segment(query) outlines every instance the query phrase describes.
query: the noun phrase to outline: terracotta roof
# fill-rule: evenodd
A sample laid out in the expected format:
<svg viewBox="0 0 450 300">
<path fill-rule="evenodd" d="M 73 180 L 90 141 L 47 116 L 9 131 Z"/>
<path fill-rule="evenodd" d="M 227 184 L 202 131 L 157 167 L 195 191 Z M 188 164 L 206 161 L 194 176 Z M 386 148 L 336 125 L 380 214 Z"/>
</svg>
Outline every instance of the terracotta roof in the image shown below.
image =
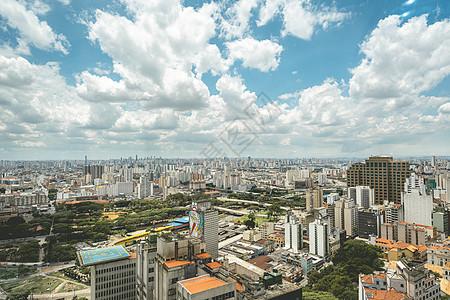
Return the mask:
<svg viewBox="0 0 450 300">
<path fill-rule="evenodd" d="M 200 276 L 198 277 L 185 280 L 179 282 L 190 294 L 194 294 L 225 285 L 227 284 L 227 283 L 218 279 L 214 277 L 210 277 L 209 275 L 203 275 L 205 276 Z"/>
<path fill-rule="evenodd" d="M 184 261 L 178 260 L 172 260 L 170 261 L 166 261 L 165 264 L 168 268 L 172 268 L 192 263 L 190 261 L 182 260 Z"/>
<path fill-rule="evenodd" d="M 386 273 L 382 273 L 378 274 L 374 274 L 373 277 L 376 278 L 386 279 Z"/>
<path fill-rule="evenodd" d="M 210 254 L 206 253 L 199 253 L 201 254 L 197 254 L 196 257 L 200 259 L 204 259 L 212 257 Z"/>
<path fill-rule="evenodd" d="M 371 294 L 371 296 L 368 296 L 368 299 L 385 300 L 397 300 L 410 299 L 407 295 L 396 291 L 394 289 L 388 290 L 379 290 L 367 288 L 365 288 L 366 295 L 367 294 Z"/>
<path fill-rule="evenodd" d="M 221 268 L 222 266 L 220 263 L 216 262 L 213 262 L 205 264 L 210 268 L 212 269 Z"/>
<path fill-rule="evenodd" d="M 432 271 L 441 275 L 442 277 L 443 271 L 443 267 L 438 266 L 430 264 L 424 264 L 424 268 L 426 268 Z"/>
<path fill-rule="evenodd" d="M 365 275 L 361 277 L 361 281 L 368 284 L 373 284 L 373 279 L 371 275 Z"/>
</svg>

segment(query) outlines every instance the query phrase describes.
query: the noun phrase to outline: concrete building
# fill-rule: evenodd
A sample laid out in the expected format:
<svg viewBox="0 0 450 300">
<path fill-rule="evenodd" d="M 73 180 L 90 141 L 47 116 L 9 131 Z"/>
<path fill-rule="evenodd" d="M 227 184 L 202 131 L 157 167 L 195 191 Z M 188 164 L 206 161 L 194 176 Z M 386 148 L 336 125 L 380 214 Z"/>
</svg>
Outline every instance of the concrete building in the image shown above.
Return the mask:
<svg viewBox="0 0 450 300">
<path fill-rule="evenodd" d="M 131 254 L 122 246 L 111 247 L 78 252 L 78 258 L 81 266 L 91 267 L 91 299 L 98 300 L 117 299 L 132 300 L 136 300 L 136 256 Z"/>
<path fill-rule="evenodd" d="M 426 186 L 423 177 L 420 177 L 413 173 L 412 173 L 410 178 L 407 178 L 405 185 L 405 189 L 402 193 L 402 204 L 404 208 L 404 214 L 405 222 L 419 224 L 423 225 L 432 226 L 433 203 L 433 199 L 432 195 L 427 195 L 426 190 Z"/>
<path fill-rule="evenodd" d="M 355 236 L 357 233 L 357 208 L 352 200 L 342 197 L 341 199 L 335 202 L 334 213 L 334 226 L 339 228 L 345 230 L 348 236 Z"/>
<path fill-rule="evenodd" d="M 157 237 L 157 253 L 155 257 L 155 274 L 154 299 L 161 300 L 176 300 L 177 282 L 184 279 L 195 277 L 197 274 L 197 267 L 195 263 L 196 256 L 201 255 L 206 255 L 210 257 L 210 255 L 205 252 L 205 243 L 196 238 L 186 238 L 169 233 L 165 234 L 162 234 Z"/>
<path fill-rule="evenodd" d="M 311 190 L 307 190 L 305 197 L 306 197 L 306 210 L 309 212 L 316 208 L 319 208 L 323 206 L 323 191 L 319 188 L 317 187 Z"/>
<path fill-rule="evenodd" d="M 357 163 L 347 170 L 347 183 L 348 187 L 367 186 L 374 189 L 374 204 L 382 204 L 386 199 L 390 202 L 399 203 L 401 202 L 401 193 L 403 190 L 403 186 L 410 173 L 409 165 L 409 161 L 393 161 L 393 157 L 383 156 L 373 156 L 366 160 L 365 163 Z"/>
<path fill-rule="evenodd" d="M 144 198 L 149 196 L 153 196 L 153 183 L 150 183 L 147 176 L 142 176 L 141 175 L 140 180 L 137 186 L 137 190 L 138 198 L 140 199 L 144 199 Z"/>
<path fill-rule="evenodd" d="M 274 232 L 274 229 L 275 223 L 267 222 L 262 224 L 261 224 L 258 229 L 261 233 L 262 239 L 268 239 L 268 236 Z"/>
<path fill-rule="evenodd" d="M 214 277 L 210 275 L 204 275 L 192 278 L 183 280 L 178 282 L 177 287 L 177 299 L 184 300 L 197 300 L 220 299 L 236 299 L 236 282 L 230 278 L 221 280 L 221 279 Z"/>
<path fill-rule="evenodd" d="M 381 232 L 381 224 L 383 224 L 383 215 L 380 208 L 376 206 L 369 209 L 358 209 L 358 236 L 362 238 L 369 238 L 370 235 L 379 236 Z"/>
<path fill-rule="evenodd" d="M 436 237 L 436 228 L 429 226 L 420 225 L 402 222 L 395 222 L 391 223 L 385 223 L 381 225 L 381 238 L 384 239 L 396 241 L 400 241 L 411 244 L 416 245 L 423 245 L 427 244 Z"/>
<path fill-rule="evenodd" d="M 404 215 L 403 208 L 401 204 L 397 204 L 390 202 L 392 203 L 385 204 L 385 220 L 387 223 L 400 222 L 404 222 Z"/>
<path fill-rule="evenodd" d="M 148 241 L 143 241 L 138 244 L 136 248 L 136 300 L 152 300 L 155 298 L 153 297 L 155 282 L 155 269 L 156 245 L 156 233 L 150 236 Z"/>
<path fill-rule="evenodd" d="M 353 199 L 355 203 L 358 207 L 362 207 L 367 209 L 374 204 L 374 190 L 367 186 L 357 186 L 355 187 L 349 187 L 348 190 L 348 196 L 352 201 Z"/>
<path fill-rule="evenodd" d="M 330 253 L 329 236 L 329 227 L 328 223 L 322 222 L 319 218 L 314 222 L 309 224 L 309 253 L 320 256 L 325 258 L 329 257 Z"/>
<path fill-rule="evenodd" d="M 218 257 L 218 212 L 211 207 L 211 199 L 203 199 L 196 201 L 192 202 L 190 209 L 189 216 L 189 232 L 190 236 L 198 238 L 206 243 L 206 252 L 210 254 L 214 259 Z"/>
<path fill-rule="evenodd" d="M 338 193 L 331 193 L 327 195 L 327 200 L 326 200 L 328 205 L 330 205 L 334 204 L 335 201 L 339 200 L 340 197 Z"/>
<path fill-rule="evenodd" d="M 427 250 L 427 263 L 430 264 L 442 267 L 446 265 L 450 260 L 450 247 L 447 245 L 432 245 L 434 246 L 430 246 Z"/>
<path fill-rule="evenodd" d="M 285 248 L 291 249 L 295 252 L 299 252 L 303 247 L 303 239 L 302 226 L 298 219 L 293 212 L 288 212 L 284 219 L 285 231 Z"/>
<path fill-rule="evenodd" d="M 449 211 L 446 209 L 442 211 L 437 211 L 433 213 L 432 220 L 432 226 L 435 227 L 438 232 L 441 232 L 445 234 L 445 236 L 449 236 Z"/>
</svg>

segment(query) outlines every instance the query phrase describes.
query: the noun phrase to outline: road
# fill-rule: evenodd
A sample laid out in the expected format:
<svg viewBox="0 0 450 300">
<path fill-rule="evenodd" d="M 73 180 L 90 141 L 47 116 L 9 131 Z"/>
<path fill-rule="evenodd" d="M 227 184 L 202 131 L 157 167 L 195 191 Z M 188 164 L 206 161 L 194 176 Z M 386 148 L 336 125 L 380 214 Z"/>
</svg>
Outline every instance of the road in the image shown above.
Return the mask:
<svg viewBox="0 0 450 300">
<path fill-rule="evenodd" d="M 216 207 L 218 206 L 214 207 L 218 210 L 234 214 L 239 215 L 247 215 L 252 213 L 246 210 L 237 210 L 220 207 Z M 267 217 L 267 215 L 265 214 L 255 214 L 255 216 L 260 217 Z"/>
</svg>

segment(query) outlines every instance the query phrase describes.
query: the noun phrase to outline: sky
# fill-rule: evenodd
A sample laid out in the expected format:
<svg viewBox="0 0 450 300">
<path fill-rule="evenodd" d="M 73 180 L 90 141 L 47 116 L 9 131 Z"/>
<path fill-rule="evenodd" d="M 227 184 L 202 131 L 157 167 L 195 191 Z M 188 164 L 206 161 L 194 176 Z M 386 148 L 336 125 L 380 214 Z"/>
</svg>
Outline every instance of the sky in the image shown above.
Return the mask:
<svg viewBox="0 0 450 300">
<path fill-rule="evenodd" d="M 85 155 L 93 159 L 158 156 L 176 158 L 251 157 L 363 157 L 382 154 L 395 156 L 450 155 L 450 0 L 337 0 L 333 1 L 295 0 L 241 0 L 237 1 L 159 0 L 0 0 L 0 159 L 13 160 L 83 159 Z"/>
</svg>

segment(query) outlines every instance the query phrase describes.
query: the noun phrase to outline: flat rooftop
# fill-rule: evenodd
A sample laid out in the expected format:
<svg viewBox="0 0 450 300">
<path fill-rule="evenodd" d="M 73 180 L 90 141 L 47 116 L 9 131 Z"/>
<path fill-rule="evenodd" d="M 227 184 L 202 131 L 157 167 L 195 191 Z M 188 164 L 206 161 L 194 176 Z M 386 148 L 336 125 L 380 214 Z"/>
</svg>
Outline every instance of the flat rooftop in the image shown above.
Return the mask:
<svg viewBox="0 0 450 300">
<path fill-rule="evenodd" d="M 78 252 L 81 264 L 84 266 L 88 266 L 111 261 L 123 259 L 130 258 L 130 253 L 122 246 L 113 246 L 115 247 L 110 247 L 92 250 L 82 251 Z"/>
<path fill-rule="evenodd" d="M 225 285 L 227 285 L 227 283 L 223 281 L 209 275 L 204 275 L 202 276 L 201 276 L 185 280 L 179 282 L 190 294 L 194 294 Z"/>
</svg>

